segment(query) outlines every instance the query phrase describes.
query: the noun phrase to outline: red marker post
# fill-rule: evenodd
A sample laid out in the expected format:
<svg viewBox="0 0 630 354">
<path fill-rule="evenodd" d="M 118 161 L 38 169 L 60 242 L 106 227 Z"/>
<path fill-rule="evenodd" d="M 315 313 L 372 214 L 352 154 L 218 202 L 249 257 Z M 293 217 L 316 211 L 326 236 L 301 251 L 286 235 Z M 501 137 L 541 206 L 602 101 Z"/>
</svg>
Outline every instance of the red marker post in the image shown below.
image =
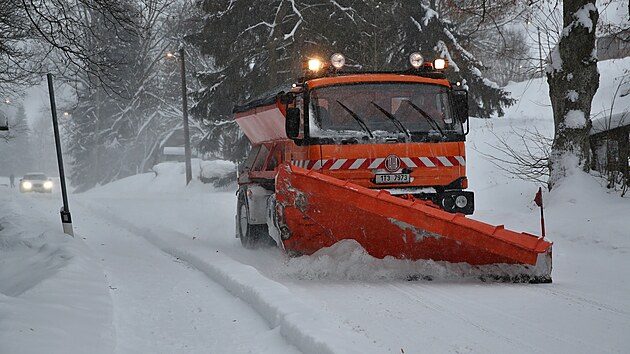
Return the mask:
<svg viewBox="0 0 630 354">
<path fill-rule="evenodd" d="M 542 189 L 540 186 L 539 189 L 537 193 L 536 194 L 534 201 L 539 208 L 540 206 L 541 218 L 542 238 L 546 237 L 545 236 L 545 228 L 544 219 L 543 206 Z"/>
</svg>

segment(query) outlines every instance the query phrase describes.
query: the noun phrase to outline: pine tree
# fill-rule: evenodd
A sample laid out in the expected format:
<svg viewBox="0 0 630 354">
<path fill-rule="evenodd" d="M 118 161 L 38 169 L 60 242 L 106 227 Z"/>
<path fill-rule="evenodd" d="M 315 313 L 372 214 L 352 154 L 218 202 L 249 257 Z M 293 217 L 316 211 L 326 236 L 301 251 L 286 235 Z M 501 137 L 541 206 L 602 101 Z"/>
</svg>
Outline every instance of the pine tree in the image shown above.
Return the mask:
<svg viewBox="0 0 630 354">
<path fill-rule="evenodd" d="M 140 38 L 137 32 L 125 31 L 120 32 L 115 29 L 106 14 L 92 13 L 90 17 L 89 46 L 109 49 L 101 52 L 102 57 L 97 61 L 110 63 L 105 76 L 96 77 L 88 72 L 77 92 L 78 102 L 73 112 L 69 152 L 73 157 L 70 179 L 79 191 L 136 173 L 136 168 L 125 163 L 128 152 L 127 140 L 133 139 L 133 128 L 134 120 L 130 111 L 125 109 L 139 88 L 140 82 L 136 68 L 138 64 L 137 56 L 140 45 Z M 138 10 L 127 2 L 128 10 L 127 15 L 136 21 L 139 17 Z"/>
<path fill-rule="evenodd" d="M 175 47 L 170 43 L 171 29 L 178 24 L 169 20 L 170 13 L 168 9 L 170 2 L 166 0 L 143 1 L 141 9 L 133 2 L 127 2 L 128 9 L 127 13 L 136 24 L 136 31 L 118 33 L 104 30 L 108 27 L 107 18 L 92 16 L 92 27 L 104 29 L 98 32 L 106 34 L 92 37 L 91 45 L 109 48 L 100 60 L 112 63 L 104 79 L 83 73 L 77 91 L 78 103 L 73 109 L 70 132 L 71 136 L 70 152 L 73 158 L 70 178 L 80 191 L 138 173 L 146 172 L 153 167 L 163 143 L 174 131 L 182 127 L 181 97 L 179 89 L 179 64 L 165 61 L 166 49 Z"/>
<path fill-rule="evenodd" d="M 390 2 L 373 0 L 322 2 L 314 0 L 289 0 L 234 2 L 200 1 L 201 9 L 207 14 L 202 30 L 188 37 L 189 42 L 198 47 L 202 53 L 212 57 L 215 65 L 209 70 L 196 74 L 203 89 L 193 95 L 196 102 L 192 109 L 193 115 L 212 127 L 204 148 L 232 152 L 223 156 L 236 160 L 242 157 L 244 138 L 232 121 L 231 110 L 233 106 L 282 85 L 288 85 L 301 75 L 303 59 L 310 57 L 328 58 L 333 52 L 341 52 L 346 56 L 348 65 L 366 70 L 401 70 L 408 67 L 408 55 L 419 51 L 430 61 L 440 56 L 448 59 L 450 63 L 448 73 L 452 81 L 460 81 L 469 92 L 471 115 L 487 118 L 495 112 L 502 116 L 502 108 L 513 103 L 508 94 L 482 75 L 483 66 L 459 42 L 455 25 L 439 18 L 436 12 L 414 0 L 401 0 Z M 226 141 L 230 143 L 229 149 L 223 145 Z M 239 148 L 233 149 L 235 141 Z"/>
</svg>

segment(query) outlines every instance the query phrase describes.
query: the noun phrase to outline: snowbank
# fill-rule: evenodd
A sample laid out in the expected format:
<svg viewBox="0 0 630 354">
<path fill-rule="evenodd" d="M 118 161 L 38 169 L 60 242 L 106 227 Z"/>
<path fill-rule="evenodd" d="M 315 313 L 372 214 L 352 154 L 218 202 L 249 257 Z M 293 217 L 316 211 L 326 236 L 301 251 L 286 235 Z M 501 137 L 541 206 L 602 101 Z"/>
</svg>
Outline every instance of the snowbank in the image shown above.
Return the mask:
<svg viewBox="0 0 630 354">
<path fill-rule="evenodd" d="M 81 240 L 70 237 L 62 233 L 60 224 L 52 225 L 42 220 L 41 216 L 24 208 L 24 204 L 14 202 L 13 197 L 19 196 L 0 186 L 0 353 L 111 353 L 115 341 L 112 320 L 112 305 L 102 267 L 92 253 Z"/>
</svg>

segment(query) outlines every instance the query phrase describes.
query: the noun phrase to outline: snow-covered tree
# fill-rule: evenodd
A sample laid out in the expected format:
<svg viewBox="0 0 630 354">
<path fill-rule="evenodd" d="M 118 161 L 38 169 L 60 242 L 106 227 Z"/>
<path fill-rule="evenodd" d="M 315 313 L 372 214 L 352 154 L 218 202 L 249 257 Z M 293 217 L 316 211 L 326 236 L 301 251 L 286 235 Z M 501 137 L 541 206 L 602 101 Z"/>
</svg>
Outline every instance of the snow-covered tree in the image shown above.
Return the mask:
<svg viewBox="0 0 630 354">
<path fill-rule="evenodd" d="M 69 151 L 73 158 L 70 180 L 81 190 L 131 175 L 149 170 L 153 165 L 165 140 L 176 130 L 182 128 L 181 95 L 179 84 L 179 64 L 165 60 L 167 51 L 177 47 L 172 38 L 172 29 L 178 25 L 172 21 L 171 2 L 166 0 L 149 0 L 139 4 L 128 2 L 128 14 L 136 23 L 136 31 L 119 33 L 110 28 L 110 22 L 96 14 L 85 19 L 94 28 L 103 28 L 96 33 L 110 33 L 91 37 L 91 45 L 108 48 L 105 59 L 113 64 L 106 72 L 105 80 L 79 68 L 70 76 L 76 88 L 78 102 L 72 110 Z"/>
<path fill-rule="evenodd" d="M 11 174 L 18 175 L 32 170 L 32 157 L 29 142 L 29 138 L 30 130 L 28 125 L 24 107 L 21 103 L 8 109 L 0 112 L 0 119 L 4 119 L 4 115 L 8 115 L 9 127 L 9 131 L 3 131 L 0 135 L 0 175 L 7 175 Z"/>
<path fill-rule="evenodd" d="M 86 39 L 90 31 L 89 25 L 83 20 L 87 9 L 92 13 L 104 14 L 112 26 L 110 28 L 116 32 L 134 31 L 134 21 L 128 17 L 126 6 L 120 1 L 84 0 L 67 1 L 63 0 L 2 0 L 0 6 L 0 93 L 18 89 L 18 85 L 36 84 L 40 81 L 42 72 L 49 71 L 48 67 L 57 65 L 62 68 L 71 64 L 100 78 L 106 76 L 106 69 L 111 67 L 111 62 L 101 61 L 102 54 L 107 48 L 90 46 Z"/>
<path fill-rule="evenodd" d="M 430 60 L 440 56 L 449 59 L 448 75 L 452 81 L 461 81 L 469 91 L 471 114 L 485 118 L 494 113 L 502 114 L 502 107 L 513 103 L 506 93 L 482 75 L 483 65 L 459 43 L 456 27 L 451 23 L 440 18 L 437 12 L 415 0 L 380 1 L 374 0 L 351 1 L 285 0 L 266 1 L 258 0 L 243 2 L 206 0 L 198 2 L 206 14 L 203 27 L 199 32 L 188 37 L 189 41 L 214 60 L 214 66 L 197 74 L 203 89 L 195 94 L 196 103 L 192 110 L 196 117 L 212 127 L 206 147 L 231 151 L 229 158 L 238 159 L 233 150 L 221 146 L 221 136 L 227 136 L 232 148 L 235 141 L 244 140 L 231 120 L 232 107 L 280 85 L 288 85 L 301 75 L 303 59 L 315 56 L 325 59 L 335 52 L 342 52 L 346 57 L 348 66 L 369 70 L 405 70 L 408 66 L 408 55 L 420 51 Z"/>
<path fill-rule="evenodd" d="M 16 84 L 23 83 L 27 80 L 34 66 L 32 61 L 34 54 L 33 46 L 25 46 L 24 43 L 32 37 L 33 33 L 27 20 L 26 12 L 19 5 L 17 0 L 5 0 L 0 3 L 0 69 L 0 95 L 3 96 L 11 90 L 15 90 Z"/>
<path fill-rule="evenodd" d="M 588 172 L 590 162 L 589 131 L 591 127 L 590 113 L 592 100 L 599 86 L 599 74 L 597 70 L 597 56 L 595 44 L 596 25 L 598 18 L 598 10 L 595 4 L 595 0 L 563 1 L 563 21 L 564 27 L 559 42 L 552 52 L 547 72 L 551 101 L 553 109 L 555 133 L 550 160 L 550 172 L 549 187 L 551 188 L 575 169 L 580 168 Z"/>
<path fill-rule="evenodd" d="M 90 29 L 85 36 L 87 43 L 82 44 L 89 48 L 108 48 L 99 52 L 101 57 L 94 59 L 99 61 L 108 62 L 109 66 L 104 76 L 97 76 L 88 71 L 80 77 L 81 82 L 77 84 L 77 96 L 78 102 L 72 113 L 69 153 L 73 156 L 73 164 L 69 175 L 72 182 L 76 184 L 80 190 L 113 180 L 120 176 L 127 176 L 124 165 L 126 150 L 121 142 L 130 137 L 133 121 L 125 116 L 123 108 L 138 88 L 138 76 L 134 68 L 137 63 L 137 55 L 141 40 L 136 32 L 116 32 L 111 20 L 105 15 L 86 9 L 84 20 L 88 23 Z M 138 11 L 128 3 L 128 13 L 132 18 Z"/>
</svg>

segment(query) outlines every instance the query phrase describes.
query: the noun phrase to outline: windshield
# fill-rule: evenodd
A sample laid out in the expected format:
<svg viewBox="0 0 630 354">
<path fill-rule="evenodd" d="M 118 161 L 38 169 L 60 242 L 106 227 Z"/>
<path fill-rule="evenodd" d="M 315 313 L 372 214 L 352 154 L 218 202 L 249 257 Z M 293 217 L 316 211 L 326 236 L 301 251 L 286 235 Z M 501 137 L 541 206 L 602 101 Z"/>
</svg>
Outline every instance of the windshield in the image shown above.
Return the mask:
<svg viewBox="0 0 630 354">
<path fill-rule="evenodd" d="M 461 123 L 454 119 L 449 99 L 448 88 L 443 86 L 418 83 L 366 83 L 364 84 L 340 85 L 316 88 L 311 90 L 309 100 L 309 120 L 311 127 L 310 132 L 313 137 L 357 136 L 368 137 L 397 135 L 410 137 L 414 135 L 431 135 L 444 138 L 455 134 L 462 135 L 463 131 Z"/>
<path fill-rule="evenodd" d="M 47 179 L 46 175 L 42 174 L 27 174 L 22 178 L 30 180 L 45 180 Z"/>
</svg>

